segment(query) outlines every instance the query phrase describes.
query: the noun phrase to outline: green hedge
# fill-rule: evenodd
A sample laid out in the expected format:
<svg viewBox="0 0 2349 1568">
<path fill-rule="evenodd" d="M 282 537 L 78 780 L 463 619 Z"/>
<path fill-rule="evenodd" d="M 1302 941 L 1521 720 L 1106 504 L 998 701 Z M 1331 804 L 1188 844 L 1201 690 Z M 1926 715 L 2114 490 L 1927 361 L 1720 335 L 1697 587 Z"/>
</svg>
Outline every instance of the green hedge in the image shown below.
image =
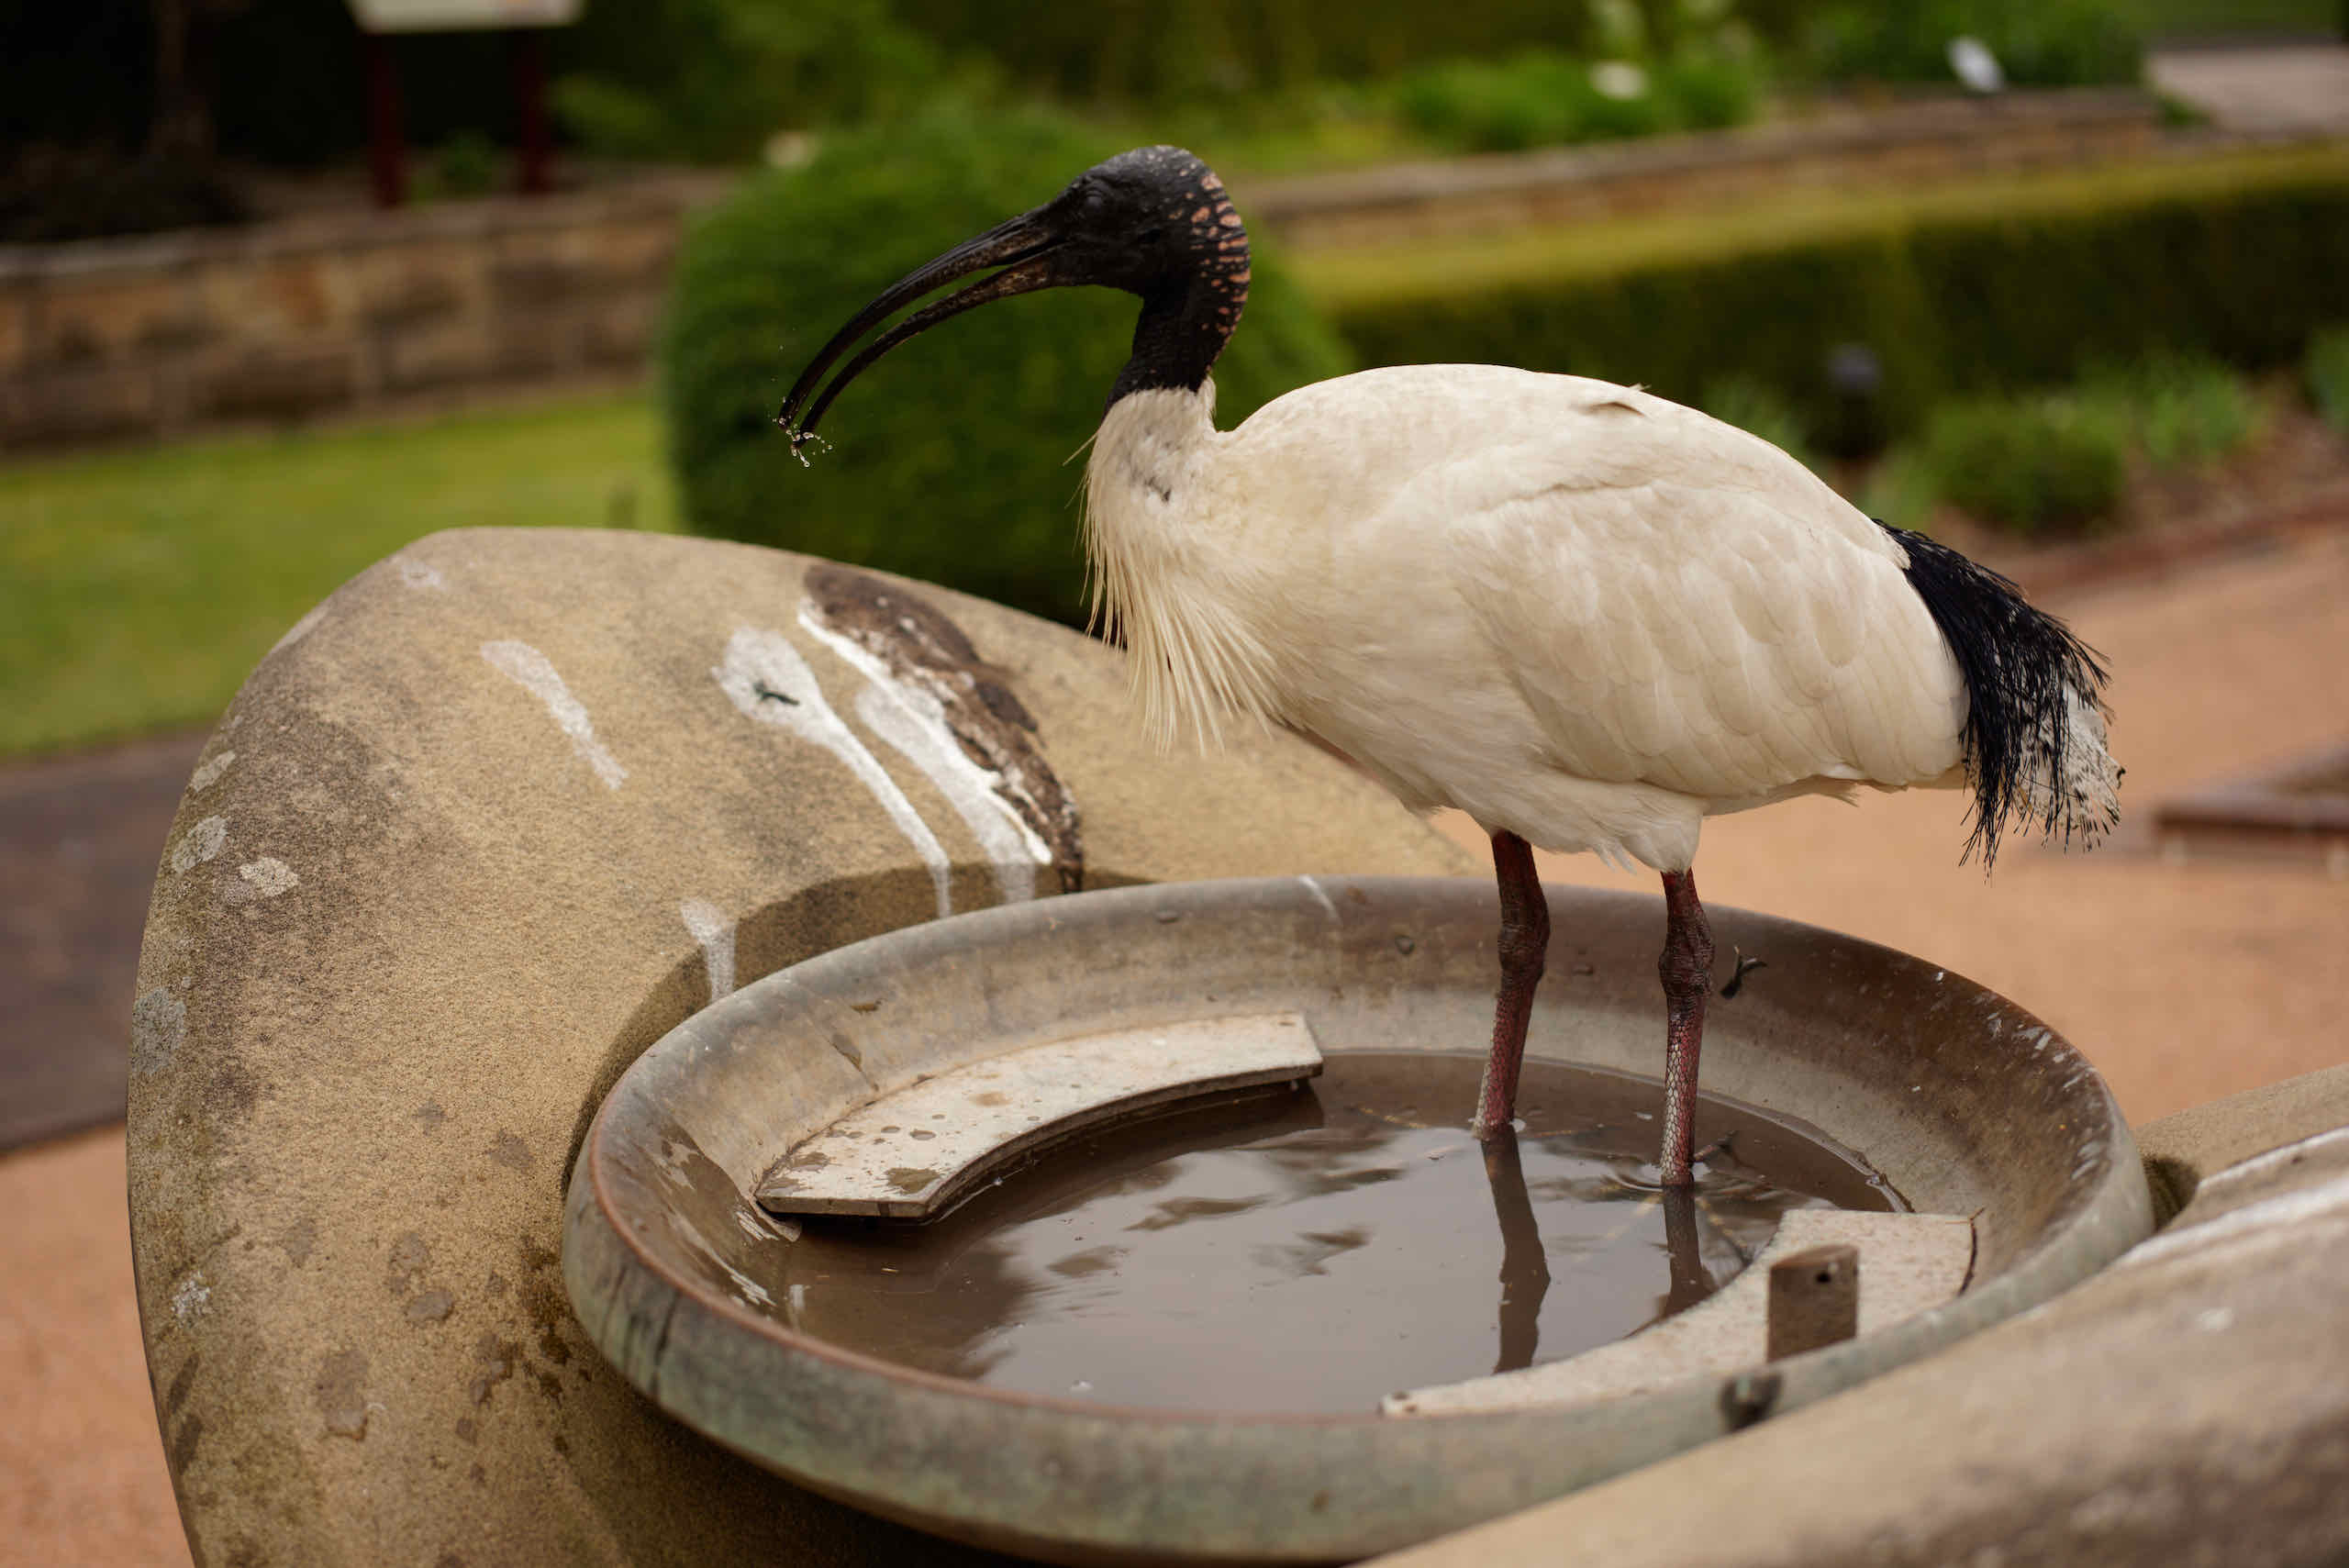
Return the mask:
<svg viewBox="0 0 2349 1568">
<path fill-rule="evenodd" d="M 1763 64 L 1755 55 L 1692 48 L 1668 58 L 1634 66 L 1619 59 L 1602 67 L 1621 73 L 1636 72 L 1637 90 L 1612 95 L 1602 88 L 1595 61 L 1550 50 L 1527 50 L 1497 61 L 1451 59 L 1412 73 L 1393 84 L 1390 100 L 1408 123 L 1442 146 L 1472 151 L 1515 150 L 1540 146 L 1645 136 L 1672 130 L 1711 129 L 1745 123 L 1755 116 L 1764 90 Z"/>
<path fill-rule="evenodd" d="M 2126 486 L 2129 442 L 2122 420 L 2111 410 L 2076 397 L 2043 395 L 2024 398 L 1956 401 L 1936 408 L 1922 439 L 1922 458 L 1943 497 L 1975 517 L 2027 536 L 2047 528 L 2076 527 L 2110 517 Z"/>
<path fill-rule="evenodd" d="M 1884 81 L 1950 85 L 1954 80 L 1947 51 L 1951 39 L 1969 35 L 1987 44 L 2011 85 L 2053 87 L 2130 83 L 2143 76 L 2143 39 L 2132 17 L 2108 0 L 1872 0 L 1822 7 L 1807 21 L 1800 57 L 1810 71 L 1830 81 Z"/>
<path fill-rule="evenodd" d="M 1613 267 L 1575 257 L 1545 271 L 1537 253 L 1464 281 L 1460 258 L 1445 253 L 1356 275 L 1329 296 L 1341 328 L 1365 364 L 1489 361 L 1636 383 L 1687 402 L 1727 377 L 1749 378 L 1786 395 L 1802 424 L 1844 450 L 1918 430 L 1936 403 L 2058 384 L 2099 362 L 2124 362 L 2164 350 L 2200 353 L 2250 369 L 2290 362 L 2321 325 L 2349 317 L 2349 160 L 2329 155 L 2246 171 L 2223 183 L 2188 170 L 2170 191 L 2100 175 L 2059 205 L 2018 203 L 2029 210 L 1916 216 L 1887 205 L 1885 215 L 1768 232 L 1749 250 L 1703 241 L 1646 251 Z M 1830 359 L 1863 345 L 1881 368 L 1879 389 L 1864 409 L 1831 384 Z"/>
<path fill-rule="evenodd" d="M 1044 200 L 1117 146 L 1059 117 L 1034 113 L 983 121 L 945 114 L 886 132 L 838 138 L 806 169 L 756 178 L 693 230 L 682 250 L 661 351 L 666 438 L 688 525 L 696 532 L 790 548 L 923 577 L 1064 620 L 1084 618 L 1075 455 L 1097 426 L 1108 389 L 1130 348 L 1137 306 L 1128 295 L 1097 288 L 1055 290 L 986 306 L 933 329 L 866 371 L 822 421 L 829 450 L 812 449 L 804 467 L 771 422 L 788 384 L 828 338 L 892 281 L 954 244 Z M 1341 344 L 1272 258 L 1258 254 L 1244 325 L 1217 370 L 1220 420 L 1228 426 L 1282 391 L 1351 369 Z"/>
</svg>

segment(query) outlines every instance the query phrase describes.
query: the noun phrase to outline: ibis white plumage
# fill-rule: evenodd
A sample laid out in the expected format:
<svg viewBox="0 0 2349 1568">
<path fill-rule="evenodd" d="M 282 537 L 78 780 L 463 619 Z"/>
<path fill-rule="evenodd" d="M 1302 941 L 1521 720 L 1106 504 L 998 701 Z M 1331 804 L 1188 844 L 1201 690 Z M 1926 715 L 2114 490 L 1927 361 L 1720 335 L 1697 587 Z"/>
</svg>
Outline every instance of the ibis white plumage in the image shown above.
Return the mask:
<svg viewBox="0 0 2349 1568">
<path fill-rule="evenodd" d="M 1125 288 L 1142 302 L 1131 356 L 1117 378 L 1087 469 L 1085 528 L 1098 614 L 1126 645 L 1141 718 L 1159 738 L 1215 738 L 1234 720 L 1290 727 L 1345 753 L 1413 808 L 1459 807 L 1491 834 L 1501 901 L 1500 995 L 1475 1128 L 1488 1137 L 1508 1127 L 1549 923 L 1530 847 L 1589 852 L 1661 873 L 1665 896 L 1666 1100 L 1660 1175 L 1667 1186 L 1690 1183 L 1698 1055 L 1714 953 L 1691 871 L 1704 818 L 1800 795 L 1925 786 L 1974 790 L 1973 848 L 1988 860 L 2010 825 L 2088 842 L 2117 820 L 2118 770 L 2106 749 L 2103 671 L 2090 652 L 2001 579 L 1938 543 L 1873 522 L 1787 454 L 1758 438 L 1644 392 L 1582 378 L 1473 364 L 1370 371 L 1299 388 L 1227 432 L 1215 427 L 1211 366 L 1240 319 L 1250 273 L 1245 229 L 1213 172 L 1187 151 L 1151 147 L 1089 169 L 1052 200 L 943 255 L 885 292 L 824 347 L 796 384 L 778 418 L 798 444 L 852 377 L 899 343 L 964 308 L 1033 289 L 1086 284 Z M 814 395 L 822 374 L 863 334 L 945 283 L 994 267 L 988 277 L 897 321 Z"/>
</svg>

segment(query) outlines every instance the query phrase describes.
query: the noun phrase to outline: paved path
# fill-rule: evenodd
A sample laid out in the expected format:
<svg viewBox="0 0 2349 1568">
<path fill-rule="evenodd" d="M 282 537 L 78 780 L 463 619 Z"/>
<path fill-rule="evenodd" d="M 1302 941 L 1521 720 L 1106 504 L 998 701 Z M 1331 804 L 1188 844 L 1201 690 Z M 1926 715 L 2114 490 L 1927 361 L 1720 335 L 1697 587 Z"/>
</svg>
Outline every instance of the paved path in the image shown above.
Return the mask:
<svg viewBox="0 0 2349 1568">
<path fill-rule="evenodd" d="M 123 1131 L 117 1124 L 0 1159 L 0 1563 L 74 1568 L 184 1568 L 192 1561 L 180 1527 L 149 1387 L 129 1254 Z"/>
<path fill-rule="evenodd" d="M 2201 109 L 2224 129 L 2257 134 L 2349 137 L 2349 45 L 2306 44 L 2158 50 L 2149 61 L 2148 74 L 2154 86 Z"/>
<path fill-rule="evenodd" d="M 122 1118 L 130 1004 L 140 937 L 162 843 L 202 741 L 201 737 L 173 736 L 85 755 L 0 768 L 0 1150 Z"/>
</svg>

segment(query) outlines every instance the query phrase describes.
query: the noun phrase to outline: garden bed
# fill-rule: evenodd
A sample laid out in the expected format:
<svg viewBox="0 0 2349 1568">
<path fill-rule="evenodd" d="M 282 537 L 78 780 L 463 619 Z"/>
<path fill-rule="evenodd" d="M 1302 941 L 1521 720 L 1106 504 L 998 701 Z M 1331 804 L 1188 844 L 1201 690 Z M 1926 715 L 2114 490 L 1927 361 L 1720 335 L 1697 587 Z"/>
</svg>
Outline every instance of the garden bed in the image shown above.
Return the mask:
<svg viewBox="0 0 2349 1568">
<path fill-rule="evenodd" d="M 2090 529 L 2026 539 L 1944 504 L 1909 520 L 1973 558 L 2013 578 L 2034 595 L 2070 594 L 2123 578 L 2188 569 L 2229 554 L 2266 547 L 2283 538 L 2310 529 L 2349 527 L 2349 437 L 2282 396 L 2270 395 L 2261 433 L 2232 456 L 2213 463 L 2161 471 L 2134 462 L 2116 513 Z M 1865 499 L 1869 488 L 1867 471 L 1855 464 L 1830 470 L 1841 489 Z"/>
</svg>

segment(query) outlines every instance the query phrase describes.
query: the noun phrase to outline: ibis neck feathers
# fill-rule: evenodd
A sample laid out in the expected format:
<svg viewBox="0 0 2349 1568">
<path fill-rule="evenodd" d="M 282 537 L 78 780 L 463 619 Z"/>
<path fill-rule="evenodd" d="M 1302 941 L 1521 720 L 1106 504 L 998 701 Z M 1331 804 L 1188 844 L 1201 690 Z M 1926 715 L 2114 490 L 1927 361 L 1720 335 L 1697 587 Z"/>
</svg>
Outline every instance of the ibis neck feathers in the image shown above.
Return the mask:
<svg viewBox="0 0 2349 1568">
<path fill-rule="evenodd" d="M 1085 539 L 1091 575 L 1093 623 L 1128 650 L 1130 688 L 1147 732 L 1163 748 L 1186 733 L 1205 745 L 1220 740 L 1222 720 L 1230 714 L 1268 723 L 1275 710 L 1272 654 L 1249 616 L 1249 558 L 1215 504 L 1218 449 L 1224 439 L 1213 425 L 1214 385 L 1204 376 L 1196 387 L 1142 387 L 1114 400 L 1097 436 L 1085 479 Z"/>
<path fill-rule="evenodd" d="M 1144 295 L 1129 359 L 1114 384 L 1108 400 L 1112 406 L 1132 394 L 1163 389 L 1195 393 L 1206 383 L 1237 321 L 1240 305 L 1219 283 L 1203 272 Z M 1244 275 L 1237 291 L 1244 300 Z"/>
</svg>

